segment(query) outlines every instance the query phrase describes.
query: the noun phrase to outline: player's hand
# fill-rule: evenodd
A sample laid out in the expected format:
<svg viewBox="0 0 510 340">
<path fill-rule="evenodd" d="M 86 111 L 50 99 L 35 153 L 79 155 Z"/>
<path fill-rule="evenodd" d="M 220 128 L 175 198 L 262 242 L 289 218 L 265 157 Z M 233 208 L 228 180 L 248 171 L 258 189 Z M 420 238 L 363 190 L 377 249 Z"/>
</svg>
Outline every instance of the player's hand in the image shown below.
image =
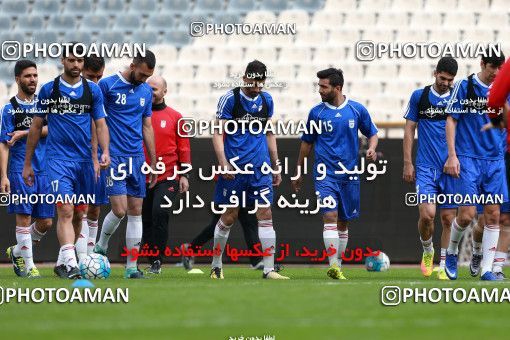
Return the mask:
<svg viewBox="0 0 510 340">
<path fill-rule="evenodd" d="M 3 176 L 0 181 L 0 192 L 5 193 L 10 193 L 10 182 L 7 176 Z"/>
<path fill-rule="evenodd" d="M 34 172 L 32 167 L 31 165 L 29 166 L 24 166 L 23 170 L 22 175 L 24 181 L 28 186 L 32 186 L 34 183 Z"/>
<path fill-rule="evenodd" d="M 149 189 L 151 189 L 156 185 L 157 181 L 158 174 L 151 172 L 151 173 L 149 176 Z M 156 163 L 155 159 L 152 163 L 151 161 L 151 169 L 156 169 Z"/>
<path fill-rule="evenodd" d="M 184 177 L 186 176 L 181 176 L 179 180 L 179 192 L 182 193 L 187 192 L 189 188 L 189 183 L 188 178 Z"/>
<path fill-rule="evenodd" d="M 225 163 L 227 164 L 220 164 L 222 169 L 226 168 L 228 171 L 232 171 L 233 170 L 233 166 L 229 163 Z M 235 175 L 233 174 L 222 174 L 222 177 L 226 180 L 233 180 L 235 177 Z"/>
<path fill-rule="evenodd" d="M 273 174 L 273 186 L 277 187 L 281 184 L 282 180 L 281 174 L 277 173 L 279 174 Z"/>
<path fill-rule="evenodd" d="M 369 148 L 366 153 L 366 158 L 371 161 L 375 161 L 377 158 L 377 154 L 375 150 L 376 149 Z"/>
<path fill-rule="evenodd" d="M 100 174 L 100 167 L 99 163 L 97 159 L 95 159 L 93 160 L 94 176 L 96 182 L 97 182 L 99 178 Z"/>
<path fill-rule="evenodd" d="M 28 132 L 26 131 L 16 130 L 16 131 L 9 133 L 6 134 L 12 137 L 11 138 L 9 141 L 7 141 L 8 146 L 12 147 L 16 142 L 17 141 L 27 136 Z"/>
<path fill-rule="evenodd" d="M 301 190 L 302 182 L 303 182 L 303 178 L 301 175 L 300 177 L 292 181 L 291 184 L 292 190 L 297 193 L 298 192 Z"/>
<path fill-rule="evenodd" d="M 460 178 L 460 163 L 457 157 L 455 156 L 449 156 L 447 160 L 444 167 L 444 172 L 456 178 Z"/>
<path fill-rule="evenodd" d="M 406 183 L 407 182 L 411 183 L 415 181 L 415 169 L 412 163 L 407 163 L 409 164 L 404 164 L 403 173 L 403 179 Z"/>
<path fill-rule="evenodd" d="M 99 164 L 100 168 L 103 170 L 107 169 L 110 165 L 111 164 L 111 160 L 109 154 L 105 153 L 104 152 L 101 156 L 101 158 Z"/>
</svg>

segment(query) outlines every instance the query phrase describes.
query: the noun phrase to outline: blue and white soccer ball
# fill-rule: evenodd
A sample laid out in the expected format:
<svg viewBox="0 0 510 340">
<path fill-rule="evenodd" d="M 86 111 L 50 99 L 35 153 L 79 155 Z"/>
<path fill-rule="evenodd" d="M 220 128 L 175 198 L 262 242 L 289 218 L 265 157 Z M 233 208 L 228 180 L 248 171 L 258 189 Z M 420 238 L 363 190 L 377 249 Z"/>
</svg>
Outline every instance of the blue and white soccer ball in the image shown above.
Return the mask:
<svg viewBox="0 0 510 340">
<path fill-rule="evenodd" d="M 366 257 L 366 261 L 365 263 L 367 271 L 371 271 L 378 272 L 387 271 L 390 267 L 390 260 L 388 256 L 384 253 L 380 252 L 378 256 L 372 256 Z"/>
<path fill-rule="evenodd" d="M 110 264 L 106 256 L 95 253 L 93 253 L 80 260 L 79 267 L 82 278 L 89 279 L 105 279 L 109 277 L 111 271 Z"/>
</svg>

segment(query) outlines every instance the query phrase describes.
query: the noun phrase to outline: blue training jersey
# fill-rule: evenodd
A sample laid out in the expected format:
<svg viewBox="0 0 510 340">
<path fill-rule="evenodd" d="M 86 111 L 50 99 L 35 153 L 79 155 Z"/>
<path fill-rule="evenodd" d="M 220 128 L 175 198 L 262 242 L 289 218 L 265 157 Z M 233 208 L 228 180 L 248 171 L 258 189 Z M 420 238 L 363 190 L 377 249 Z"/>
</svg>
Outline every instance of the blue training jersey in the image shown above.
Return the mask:
<svg viewBox="0 0 510 340">
<path fill-rule="evenodd" d="M 265 162 L 270 165 L 270 158 L 267 144 L 266 135 L 262 128 L 259 134 L 253 134 L 249 132 L 247 126 L 244 134 L 240 124 L 239 127 L 235 133 L 231 134 L 225 134 L 224 147 L 226 158 L 229 160 L 237 156 L 240 158 L 234 163 L 239 166 L 243 166 L 247 164 L 252 164 L 254 169 L 259 168 Z M 256 98 L 251 98 L 245 95 L 241 89 L 239 97 L 240 104 L 246 113 L 255 116 L 263 110 L 263 95 L 267 108 L 267 115 L 268 119 L 273 116 L 274 108 L 273 100 L 269 93 L 262 91 Z M 229 120 L 234 119 L 234 112 L 235 98 L 233 90 L 230 90 L 219 99 L 216 115 L 218 119 Z"/>
<path fill-rule="evenodd" d="M 416 161 L 416 166 L 424 166 L 442 170 L 448 156 L 445 126 L 446 128 L 446 113 L 433 110 L 420 114 L 420 99 L 425 89 L 421 88 L 414 91 L 412 94 L 404 116 L 405 119 L 418 123 L 418 135 Z M 434 107 L 445 109 L 451 96 L 450 91 L 440 96 L 431 85 L 428 97 L 429 103 Z"/>
<path fill-rule="evenodd" d="M 345 101 L 337 108 L 328 103 L 323 102 L 313 107 L 309 113 L 307 126 L 309 130 L 301 136 L 301 140 L 314 145 L 315 159 L 314 173 L 317 175 L 317 164 L 324 164 L 326 167 L 326 177 L 333 179 L 340 179 L 345 178 L 349 174 L 335 174 L 334 171 L 343 169 L 338 164 L 340 161 L 346 169 L 351 170 L 357 165 L 359 149 L 358 130 L 365 136 L 369 138 L 376 134 L 378 130 L 371 118 L 367 110 L 362 104 L 345 97 Z M 322 127 L 321 133 L 311 129 L 311 120 Z"/>
<path fill-rule="evenodd" d="M 448 114 L 457 120 L 457 125 L 455 137 L 455 146 L 457 155 L 465 156 L 480 159 L 494 160 L 501 159 L 504 155 L 500 147 L 502 135 L 498 129 L 491 129 L 481 132 L 482 127 L 490 122 L 488 115 L 482 110 L 473 110 L 466 107 L 469 103 L 469 99 L 467 95 L 468 89 L 468 79 L 461 79 L 455 86 L 449 103 L 446 110 Z M 490 87 L 480 81 L 476 74 L 473 77 L 473 83 L 474 91 L 477 97 L 486 98 Z"/>
<path fill-rule="evenodd" d="M 86 80 L 90 89 L 92 97 L 92 107 L 90 112 L 83 112 L 83 107 L 77 107 L 70 110 L 63 110 L 60 112 L 52 111 L 48 104 L 53 100 L 52 95 L 54 84 L 54 80 L 43 85 L 39 93 L 36 115 L 42 117 L 47 115 L 48 127 L 47 147 L 46 156 L 53 159 L 61 160 L 80 161 L 91 161 L 91 116 L 95 121 L 106 116 L 103 104 L 103 97 L 98 85 L 90 81 Z M 61 95 L 61 99 L 70 100 L 68 99 L 78 100 L 84 96 L 84 89 L 83 78 L 78 83 L 71 85 L 60 78 L 59 89 Z"/>
<path fill-rule="evenodd" d="M 152 89 L 146 82 L 136 86 L 125 80 L 119 72 L 100 80 L 98 84 L 104 96 L 105 109 L 108 115 L 106 119 L 110 134 L 110 152 L 112 156 L 130 156 L 143 155 L 143 118 L 152 116 Z"/>
<path fill-rule="evenodd" d="M 21 123 L 21 126 L 17 126 L 20 122 L 16 123 L 15 114 L 15 110 L 10 102 L 5 105 L 1 112 L 0 142 L 6 143 L 12 138 L 7 134 L 13 132 L 17 129 L 27 130 L 30 126 L 34 115 L 37 110 L 37 96 L 35 96 L 33 101 L 28 103 L 15 97 L 16 100 L 21 109 L 23 109 L 28 119 L 25 118 Z M 27 139 L 25 136 L 24 138 L 17 140 L 14 145 L 10 149 L 10 153 L 9 173 L 18 173 L 23 171 L 24 160 L 26 152 L 26 145 Z M 46 137 L 41 137 L 34 153 L 32 160 L 32 166 L 35 173 L 41 173 L 45 171 L 45 163 Z"/>
</svg>

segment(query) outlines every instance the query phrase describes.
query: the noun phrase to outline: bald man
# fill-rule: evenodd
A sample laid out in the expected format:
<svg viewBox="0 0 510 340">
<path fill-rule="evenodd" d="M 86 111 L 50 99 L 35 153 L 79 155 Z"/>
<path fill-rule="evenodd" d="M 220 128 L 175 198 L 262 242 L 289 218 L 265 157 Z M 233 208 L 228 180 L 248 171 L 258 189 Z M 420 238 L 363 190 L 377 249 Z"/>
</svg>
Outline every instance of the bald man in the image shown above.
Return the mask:
<svg viewBox="0 0 510 340">
<path fill-rule="evenodd" d="M 167 92 L 167 85 L 165 79 L 159 76 L 152 76 L 146 81 L 153 91 L 152 102 L 152 122 L 155 138 L 156 160 L 165 164 L 165 172 L 158 175 L 157 182 L 153 188 L 149 188 L 149 177 L 147 177 L 147 194 L 143 201 L 142 214 L 143 231 L 142 244 L 148 244 L 151 250 L 156 248 L 160 250 L 160 256 L 148 258 L 151 266 L 147 269 L 148 274 L 161 274 L 162 255 L 167 242 L 168 236 L 169 210 L 160 207 L 166 202 L 165 196 L 172 201 L 177 194 L 186 192 L 189 186 L 187 175 L 177 175 L 172 181 L 166 178 L 173 177 L 175 169 L 180 170 L 183 164 L 191 164 L 189 139 L 178 135 L 178 125 L 182 115 L 165 104 L 164 97 Z M 150 164 L 150 157 L 145 149 L 146 163 Z"/>
</svg>

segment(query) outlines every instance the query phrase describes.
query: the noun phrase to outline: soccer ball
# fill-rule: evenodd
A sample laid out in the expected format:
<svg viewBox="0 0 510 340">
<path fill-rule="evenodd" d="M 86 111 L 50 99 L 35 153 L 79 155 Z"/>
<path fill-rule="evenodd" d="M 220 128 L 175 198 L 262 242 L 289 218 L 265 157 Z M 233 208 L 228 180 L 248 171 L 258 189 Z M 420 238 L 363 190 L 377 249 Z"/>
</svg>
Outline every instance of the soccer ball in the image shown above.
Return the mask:
<svg viewBox="0 0 510 340">
<path fill-rule="evenodd" d="M 377 272 L 386 271 L 389 269 L 390 265 L 390 260 L 388 256 L 384 253 L 380 252 L 378 256 L 370 256 L 366 258 L 366 262 L 365 263 L 367 271 L 373 271 Z"/>
<path fill-rule="evenodd" d="M 105 256 L 99 254 L 93 253 L 81 260 L 79 266 L 80 272 L 82 277 L 86 279 L 105 279 L 109 276 L 111 271 L 110 264 L 108 260 Z"/>
</svg>

